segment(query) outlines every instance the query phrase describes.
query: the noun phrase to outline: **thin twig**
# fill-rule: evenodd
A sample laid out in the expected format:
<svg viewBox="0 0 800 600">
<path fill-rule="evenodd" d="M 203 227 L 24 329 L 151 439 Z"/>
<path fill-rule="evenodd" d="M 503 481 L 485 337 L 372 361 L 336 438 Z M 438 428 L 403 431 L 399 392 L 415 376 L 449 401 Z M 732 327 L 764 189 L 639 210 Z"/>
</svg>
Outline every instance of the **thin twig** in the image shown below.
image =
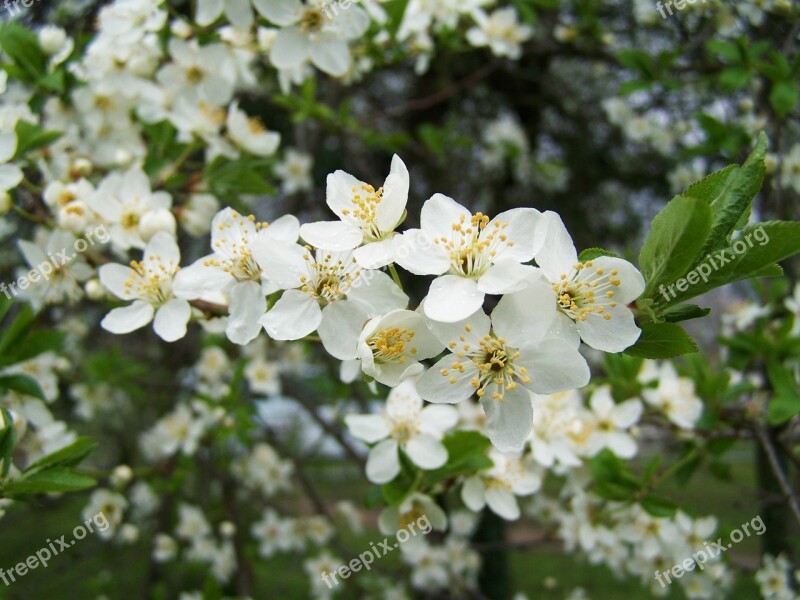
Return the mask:
<svg viewBox="0 0 800 600">
<path fill-rule="evenodd" d="M 770 465 L 774 475 L 797 522 L 800 524 L 800 506 L 786 475 L 781 467 L 777 453 L 764 426 L 760 424 L 753 424 L 755 434 L 765 451 Z"/>
</svg>

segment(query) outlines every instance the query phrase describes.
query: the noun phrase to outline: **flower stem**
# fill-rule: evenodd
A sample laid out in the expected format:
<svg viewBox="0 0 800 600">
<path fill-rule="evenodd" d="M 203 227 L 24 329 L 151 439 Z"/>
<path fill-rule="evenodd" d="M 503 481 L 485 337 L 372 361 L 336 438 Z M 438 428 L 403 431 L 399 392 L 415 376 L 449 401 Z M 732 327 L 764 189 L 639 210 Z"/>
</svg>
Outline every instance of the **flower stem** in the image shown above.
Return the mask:
<svg viewBox="0 0 800 600">
<path fill-rule="evenodd" d="M 390 272 L 394 281 L 403 292 L 403 286 L 398 273 L 394 264 L 392 262 L 389 267 Z"/>
</svg>

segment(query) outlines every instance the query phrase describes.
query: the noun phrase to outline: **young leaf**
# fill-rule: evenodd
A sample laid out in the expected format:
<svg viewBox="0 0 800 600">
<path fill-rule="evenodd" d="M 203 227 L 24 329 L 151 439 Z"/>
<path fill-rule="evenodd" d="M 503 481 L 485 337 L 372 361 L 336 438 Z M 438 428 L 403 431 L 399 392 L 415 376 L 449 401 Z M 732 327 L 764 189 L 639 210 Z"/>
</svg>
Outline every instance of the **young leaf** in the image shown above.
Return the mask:
<svg viewBox="0 0 800 600">
<path fill-rule="evenodd" d="M 694 263 L 709 234 L 711 223 L 711 210 L 707 203 L 692 197 L 677 196 L 654 218 L 649 235 L 639 256 L 640 267 L 648 285 L 642 297 L 649 297 L 659 285 L 671 282 L 685 274 Z"/>
<path fill-rule="evenodd" d="M 642 333 L 636 344 L 625 350 L 625 354 L 648 359 L 664 359 L 695 352 L 698 350 L 696 343 L 680 326 L 673 323 L 645 323 L 641 325 Z"/>
</svg>

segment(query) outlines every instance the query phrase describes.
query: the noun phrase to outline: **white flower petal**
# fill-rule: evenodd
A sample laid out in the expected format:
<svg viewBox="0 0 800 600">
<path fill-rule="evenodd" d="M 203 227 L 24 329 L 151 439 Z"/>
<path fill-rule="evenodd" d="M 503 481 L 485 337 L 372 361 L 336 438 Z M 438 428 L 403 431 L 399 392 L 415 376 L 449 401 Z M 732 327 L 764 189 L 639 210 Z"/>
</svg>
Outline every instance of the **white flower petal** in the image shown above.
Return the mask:
<svg viewBox="0 0 800 600">
<path fill-rule="evenodd" d="M 381 231 L 386 232 L 393 230 L 398 224 L 406 208 L 409 194 L 410 184 L 409 172 L 405 164 L 398 155 L 394 155 L 392 160 L 390 173 L 385 182 L 383 188 L 384 192 L 381 201 L 376 210 L 376 221 Z"/>
<path fill-rule="evenodd" d="M 173 295 L 189 300 L 197 299 L 203 296 L 221 291 L 225 292 L 235 281 L 231 275 L 218 266 L 215 266 L 208 261 L 214 258 L 214 254 L 200 259 L 191 265 L 178 271 L 173 281 Z"/>
<path fill-rule="evenodd" d="M 367 443 L 374 443 L 389 436 L 389 430 L 386 419 L 378 415 L 349 415 L 345 417 L 345 422 L 352 436 Z"/>
<path fill-rule="evenodd" d="M 481 240 L 486 239 L 496 228 L 495 223 L 508 224 L 502 231 L 514 245 L 509 247 L 505 244 L 499 244 L 497 258 L 500 259 L 513 260 L 519 263 L 523 263 L 532 260 L 537 252 L 541 249 L 545 239 L 540 228 L 537 232 L 537 227 L 542 215 L 538 210 L 531 208 L 516 208 L 498 214 L 484 229 L 481 235 Z"/>
<path fill-rule="evenodd" d="M 257 337 L 261 328 L 259 321 L 266 311 L 267 303 L 262 291 L 261 285 L 255 282 L 250 281 L 237 283 L 231 290 L 229 304 L 229 315 L 226 334 L 230 341 L 239 345 L 245 345 Z"/>
<path fill-rule="evenodd" d="M 367 271 L 356 281 L 348 293 L 348 299 L 356 303 L 371 316 L 375 316 L 406 308 L 409 300 L 407 295 L 395 284 L 391 277 L 381 271 Z"/>
<path fill-rule="evenodd" d="M 478 289 L 487 294 L 500 295 L 518 292 L 526 288 L 530 283 L 540 278 L 540 270 L 529 265 L 523 265 L 510 259 L 503 258 L 488 268 L 478 281 Z"/>
<path fill-rule="evenodd" d="M 304 224 L 300 228 L 300 237 L 309 244 L 317 248 L 332 251 L 345 251 L 354 249 L 362 243 L 363 237 L 361 230 L 347 223 L 340 221 L 332 221 L 330 222 L 320 222 Z"/>
<path fill-rule="evenodd" d="M 396 441 L 392 439 L 388 439 L 381 442 L 372 449 L 369 454 L 366 467 L 366 474 L 369 481 L 379 484 L 386 483 L 393 480 L 400 472 L 400 465 L 398 453 L 398 445 Z"/>
<path fill-rule="evenodd" d="M 536 262 L 550 281 L 555 282 L 560 281 L 560 275 L 570 273 L 577 261 L 577 254 L 572 239 L 558 214 L 548 210 L 542 215 L 537 228 L 537 236 L 544 229 L 545 241 L 536 256 Z"/>
<path fill-rule="evenodd" d="M 440 441 L 425 433 L 414 437 L 407 442 L 403 447 L 404 450 L 413 463 L 423 469 L 428 470 L 436 469 L 444 465 L 447 461 L 448 456 L 447 451 Z"/>
<path fill-rule="evenodd" d="M 131 268 L 118 264 L 112 264 L 101 265 L 98 270 L 98 274 L 101 284 L 117 297 L 121 299 L 130 299 L 134 297 L 130 287 L 126 286 L 125 282 L 131 280 L 133 272 Z"/>
<path fill-rule="evenodd" d="M 480 310 L 486 295 L 479 290 L 474 280 L 452 275 L 443 275 L 433 281 L 424 305 L 425 315 L 435 321 L 450 323 L 462 320 Z"/>
<path fill-rule="evenodd" d="M 452 364 L 458 361 L 454 355 L 448 355 L 441 359 L 430 369 L 421 376 L 417 383 L 417 391 L 427 402 L 440 403 L 456 403 L 466 400 L 475 393 L 475 388 L 471 382 L 473 378 L 478 376 L 478 370 L 472 361 L 468 360 L 461 362 L 464 368 L 462 373 L 457 369 L 452 368 Z"/>
<path fill-rule="evenodd" d="M 506 452 L 516 452 L 522 449 L 533 427 L 533 410 L 530 392 L 520 385 L 511 390 L 506 388 L 502 400 L 494 399 L 491 394 L 492 386 L 490 386 L 487 392 L 480 400 L 487 418 L 487 432 L 492 444 L 500 450 Z"/>
<path fill-rule="evenodd" d="M 473 476 L 466 480 L 461 491 L 461 497 L 467 507 L 474 512 L 482 510 L 485 505 L 485 496 L 486 488 L 484 484 L 478 476 Z"/>
<path fill-rule="evenodd" d="M 270 50 L 270 61 L 277 69 L 296 69 L 302 66 L 304 62 L 308 59 L 310 51 L 310 42 L 307 36 L 303 35 L 298 29 L 283 29 L 277 35 Z"/>
<path fill-rule="evenodd" d="M 146 302 L 141 300 L 136 300 L 129 306 L 114 309 L 107 314 L 101 322 L 101 327 L 109 332 L 117 334 L 126 334 L 141 328 L 151 322 L 153 318 L 154 310 L 153 306 Z"/>
<path fill-rule="evenodd" d="M 303 6 L 300 0 L 252 0 L 255 7 L 260 14 L 276 25 L 284 27 L 294 24 L 301 18 L 303 11 Z"/>
<path fill-rule="evenodd" d="M 359 336 L 368 318 L 367 313 L 354 302 L 346 301 L 339 301 L 325 307 L 322 311 L 322 319 L 317 329 L 322 343 L 326 351 L 332 356 L 340 360 L 351 360 L 357 358 L 357 348 Z"/>
<path fill-rule="evenodd" d="M 251 7 L 250 0 L 225 0 L 225 13 L 230 21 L 236 28 L 243 29 L 248 29 L 252 23 L 253 19 L 253 13 Z"/>
<path fill-rule="evenodd" d="M 419 229 L 406 230 L 402 235 L 393 237 L 394 247 L 394 261 L 406 270 L 416 275 L 440 275 L 448 271 L 450 267 L 450 256 L 443 246 L 434 243 L 431 236 Z"/>
<path fill-rule="evenodd" d="M 271 309 L 259 321 L 271 338 L 278 340 L 293 340 L 300 339 L 310 334 L 318 328 L 322 320 L 322 312 L 317 302 L 307 294 L 298 290 L 287 290 Z"/>
<path fill-rule="evenodd" d="M 513 493 L 506 489 L 496 487 L 492 487 L 486 490 L 486 502 L 492 511 L 504 519 L 510 521 L 517 520 L 520 516 L 520 512 L 517 500 Z"/>
<path fill-rule="evenodd" d="M 443 237 L 449 240 L 453 234 L 452 225 L 458 223 L 462 217 L 469 223 L 472 216 L 470 212 L 451 198 L 441 194 L 436 194 L 424 203 L 421 212 L 421 229 L 431 237 Z"/>
<path fill-rule="evenodd" d="M 313 64 L 322 71 L 334 77 L 340 77 L 346 74 L 350 68 L 352 60 L 350 50 L 346 42 L 340 39 L 332 38 L 330 39 L 322 38 L 311 42 L 310 47 L 310 57 Z"/>
<path fill-rule="evenodd" d="M 522 346 L 544 338 L 552 326 L 556 316 L 556 296 L 549 284 L 542 281 L 538 281 L 528 287 L 524 291 L 503 296 L 492 313 L 492 323 L 496 334 L 506 340 L 510 346 L 518 348 Z"/>
<path fill-rule="evenodd" d="M 592 312 L 588 314 L 586 319 L 576 323 L 576 327 L 583 341 L 590 346 L 598 350 L 613 353 L 621 352 L 635 343 L 641 334 L 641 329 L 636 325 L 633 313 L 625 306 L 620 304 L 615 307 L 606 306 L 603 313 Z M 606 319 L 604 315 L 610 315 L 611 319 Z"/>
<path fill-rule="evenodd" d="M 354 257 L 360 266 L 366 269 L 376 269 L 384 267 L 394 262 L 394 250 L 395 244 L 394 237 L 377 242 L 369 243 L 356 249 L 353 254 Z"/>
<path fill-rule="evenodd" d="M 309 263 L 311 259 L 310 252 L 305 248 L 297 244 L 270 240 L 264 237 L 258 237 L 252 244 L 253 257 L 262 269 L 264 277 L 280 289 L 288 289 L 301 287 L 303 283 L 303 278 L 311 280 L 311 274 Z"/>
<path fill-rule="evenodd" d="M 543 394 L 550 394 L 565 390 L 581 388 L 589 382 L 590 372 L 586 361 L 576 348 L 566 341 L 556 338 L 545 338 L 535 345 L 523 348 L 521 357 L 515 361 L 515 365 L 521 366 L 526 368 L 531 381 L 524 385 L 533 392 Z"/>
<path fill-rule="evenodd" d="M 191 308 L 189 304 L 186 300 L 174 298 L 159 308 L 155 313 L 154 326 L 154 332 L 166 342 L 173 342 L 184 337 L 187 331 L 187 324 L 191 316 Z"/>
</svg>

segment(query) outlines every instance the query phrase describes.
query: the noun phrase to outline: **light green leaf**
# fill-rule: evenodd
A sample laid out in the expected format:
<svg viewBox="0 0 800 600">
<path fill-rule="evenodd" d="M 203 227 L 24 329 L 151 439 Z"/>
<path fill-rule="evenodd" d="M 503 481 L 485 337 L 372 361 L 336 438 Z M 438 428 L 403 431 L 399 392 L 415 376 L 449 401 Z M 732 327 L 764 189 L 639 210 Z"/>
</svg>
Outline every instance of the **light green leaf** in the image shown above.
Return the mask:
<svg viewBox="0 0 800 600">
<path fill-rule="evenodd" d="M 706 202 L 688 196 L 677 196 L 654 218 L 649 235 L 641 251 L 639 258 L 640 265 L 647 284 L 643 297 L 650 297 L 661 284 L 669 283 L 682 276 L 694 263 L 709 234 L 711 223 L 711 210 Z"/>
</svg>

